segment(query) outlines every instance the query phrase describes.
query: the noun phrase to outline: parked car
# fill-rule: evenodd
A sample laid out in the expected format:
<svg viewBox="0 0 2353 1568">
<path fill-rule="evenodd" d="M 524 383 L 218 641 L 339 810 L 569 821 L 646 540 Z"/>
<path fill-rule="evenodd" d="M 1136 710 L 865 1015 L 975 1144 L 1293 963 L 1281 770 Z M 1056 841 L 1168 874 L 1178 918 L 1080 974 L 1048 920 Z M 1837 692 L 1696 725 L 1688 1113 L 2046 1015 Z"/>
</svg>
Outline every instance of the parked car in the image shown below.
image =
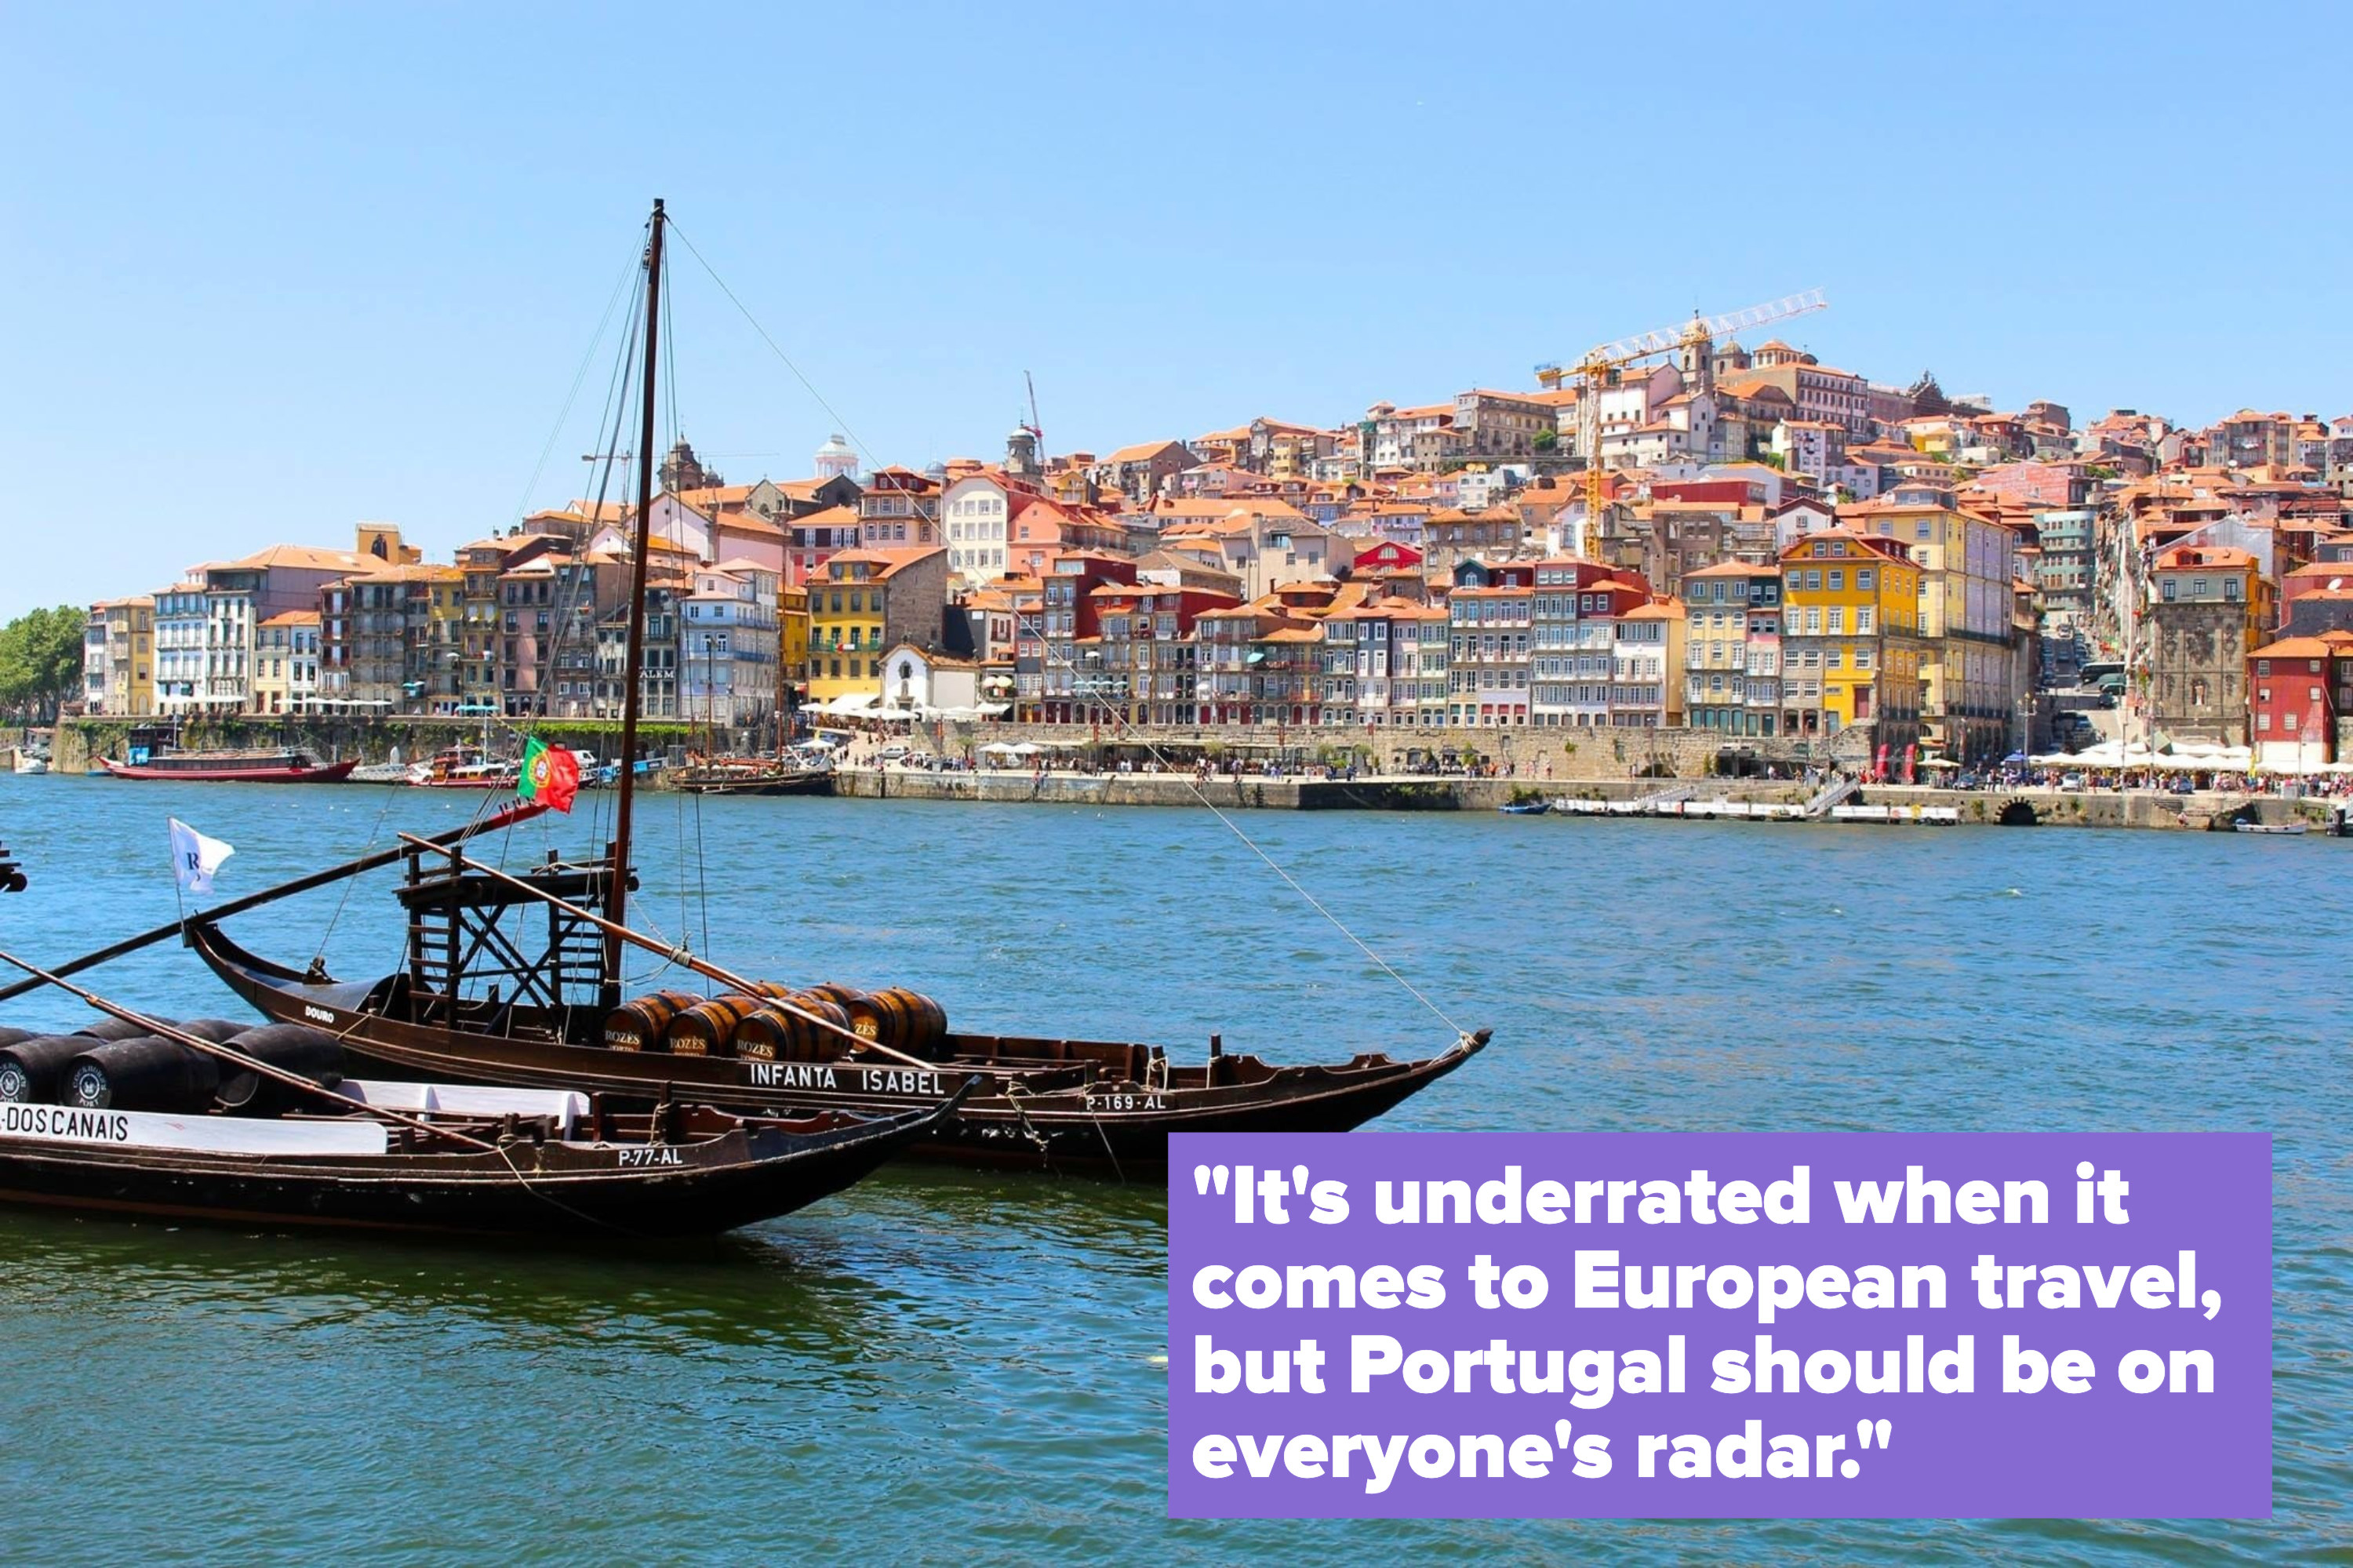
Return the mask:
<svg viewBox="0 0 2353 1568">
<path fill-rule="evenodd" d="M 2062 776 L 2058 785 L 2059 790 L 2065 791 L 2080 792 L 2085 789 L 2085 783 L 2083 774 L 2071 772 Z"/>
</svg>

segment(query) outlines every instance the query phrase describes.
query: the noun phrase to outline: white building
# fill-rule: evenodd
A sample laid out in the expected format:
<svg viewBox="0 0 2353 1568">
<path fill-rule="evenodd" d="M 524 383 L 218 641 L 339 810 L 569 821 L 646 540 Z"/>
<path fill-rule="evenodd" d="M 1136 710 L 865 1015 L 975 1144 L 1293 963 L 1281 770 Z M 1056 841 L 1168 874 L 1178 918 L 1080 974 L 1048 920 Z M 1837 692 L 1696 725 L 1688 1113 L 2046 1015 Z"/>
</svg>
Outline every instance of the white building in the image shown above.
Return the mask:
<svg viewBox="0 0 2353 1568">
<path fill-rule="evenodd" d="M 949 554 L 948 567 L 951 574 L 974 586 L 1004 574 L 1008 565 L 1008 521 L 1012 507 L 1008 487 L 984 473 L 966 476 L 949 485 L 942 495 L 941 520 Z"/>
<path fill-rule="evenodd" d="M 681 718 L 721 729 L 747 727 L 766 722 L 776 712 L 778 692 L 778 574 L 757 563 L 733 558 L 721 566 L 700 568 L 691 574 L 691 591 L 683 599 L 679 626 L 678 662 Z"/>
<path fill-rule="evenodd" d="M 201 714 L 206 687 L 206 650 L 209 616 L 202 567 L 198 567 L 177 584 L 154 594 L 154 689 L 156 712 L 165 715 Z"/>
<path fill-rule="evenodd" d="M 913 641 L 902 641 L 892 648 L 883 662 L 883 704 L 920 716 L 942 711 L 976 711 L 981 700 L 978 689 L 979 670 L 976 662 L 928 651 Z"/>
</svg>

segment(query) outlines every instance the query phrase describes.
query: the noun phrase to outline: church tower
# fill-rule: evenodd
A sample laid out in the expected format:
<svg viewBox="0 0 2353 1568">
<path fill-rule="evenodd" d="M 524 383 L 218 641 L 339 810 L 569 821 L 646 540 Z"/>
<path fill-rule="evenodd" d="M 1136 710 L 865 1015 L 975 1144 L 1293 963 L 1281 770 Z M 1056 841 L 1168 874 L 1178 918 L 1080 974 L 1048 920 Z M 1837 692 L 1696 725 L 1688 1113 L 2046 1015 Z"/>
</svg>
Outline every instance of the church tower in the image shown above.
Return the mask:
<svg viewBox="0 0 2353 1568">
<path fill-rule="evenodd" d="M 689 441 L 681 437 L 658 468 L 657 474 L 661 489 L 674 493 L 684 491 L 715 487 L 724 483 L 722 476 L 715 471 L 707 469 L 695 454 Z"/>
</svg>

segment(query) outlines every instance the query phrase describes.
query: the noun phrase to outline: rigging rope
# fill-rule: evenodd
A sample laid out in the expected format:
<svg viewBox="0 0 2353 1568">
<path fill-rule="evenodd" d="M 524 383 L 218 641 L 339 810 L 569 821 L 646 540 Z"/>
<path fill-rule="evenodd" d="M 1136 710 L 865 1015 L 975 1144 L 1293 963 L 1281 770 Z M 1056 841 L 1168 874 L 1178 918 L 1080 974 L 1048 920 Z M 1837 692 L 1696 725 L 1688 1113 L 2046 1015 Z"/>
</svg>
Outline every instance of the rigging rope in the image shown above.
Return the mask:
<svg viewBox="0 0 2353 1568">
<path fill-rule="evenodd" d="M 1106 703 L 1105 708 L 1118 730 L 1131 735 L 1172 775 L 1187 778 L 1192 795 L 1301 897 L 1379 969 L 1458 1036 L 1469 1033 L 1449 1013 L 1412 983 L 1290 874 L 1189 779 L 1189 769 L 1176 769 L 1150 736 L 1143 735 L 1118 708 Z M 766 345 L 825 411 L 867 461 L 871 472 L 880 467 L 871 450 L 800 369 L 672 219 L 669 228 Z M 1027 623 L 1049 659 L 1058 658 L 1061 668 L 1079 680 L 1076 665 L 1066 656 L 1054 655 L 1052 643 L 1036 619 L 1016 609 L 1017 623 Z"/>
</svg>

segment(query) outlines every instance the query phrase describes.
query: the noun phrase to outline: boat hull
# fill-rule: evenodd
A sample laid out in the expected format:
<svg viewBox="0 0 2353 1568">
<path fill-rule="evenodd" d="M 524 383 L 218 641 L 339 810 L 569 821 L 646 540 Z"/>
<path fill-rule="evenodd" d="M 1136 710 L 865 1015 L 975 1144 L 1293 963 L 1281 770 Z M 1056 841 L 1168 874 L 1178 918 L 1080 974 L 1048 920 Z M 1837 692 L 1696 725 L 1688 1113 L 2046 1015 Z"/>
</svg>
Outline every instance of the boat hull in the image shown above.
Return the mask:
<svg viewBox="0 0 2353 1568">
<path fill-rule="evenodd" d="M 759 1128 L 649 1151 L 644 1146 L 514 1142 L 494 1151 L 444 1155 L 315 1156 L 270 1158 L 50 1142 L 0 1134 L 0 1202 L 236 1224 L 507 1236 L 674 1239 L 708 1235 L 790 1213 L 851 1185 L 931 1128 L 937 1118 L 918 1115 L 805 1134 Z"/>
<path fill-rule="evenodd" d="M 732 778 L 723 772 L 699 777 L 691 772 L 675 776 L 674 788 L 688 793 L 716 795 L 773 796 L 796 795 L 829 795 L 832 791 L 832 776 L 829 770 L 812 770 L 776 774 L 763 774 L 748 771 Z"/>
<path fill-rule="evenodd" d="M 877 1114 L 935 1107 L 969 1078 L 980 1079 L 956 1116 L 901 1152 L 957 1162 L 1155 1179 L 1166 1173 L 1169 1132 L 1345 1131 L 1374 1118 L 1460 1065 L 1484 1046 L 1485 1034 L 1467 1036 L 1436 1057 L 1401 1062 L 1373 1053 L 1337 1065 L 1277 1066 L 1240 1054 L 1163 1072 L 1138 1065 L 1145 1048 L 1012 1037 L 951 1035 L 943 1059 L 919 1069 L 886 1058 L 853 1057 L 829 1063 L 771 1062 L 615 1050 L 558 1038 L 554 1031 L 495 1034 L 421 1024 L 390 1015 L 400 977 L 369 985 L 315 980 L 244 952 L 209 923 L 192 926 L 189 941 L 228 987 L 269 1018 L 335 1032 L 360 1073 L 427 1080 L 578 1090 L 617 1104 L 645 1103 L 666 1095 L 740 1113 L 782 1116 L 828 1108 Z"/>
<path fill-rule="evenodd" d="M 110 776 L 124 779 L 186 782 L 325 783 L 342 782 L 359 766 L 356 758 L 313 768 L 275 766 L 173 768 L 116 762 L 111 759 L 100 758 L 100 765 Z"/>
</svg>

